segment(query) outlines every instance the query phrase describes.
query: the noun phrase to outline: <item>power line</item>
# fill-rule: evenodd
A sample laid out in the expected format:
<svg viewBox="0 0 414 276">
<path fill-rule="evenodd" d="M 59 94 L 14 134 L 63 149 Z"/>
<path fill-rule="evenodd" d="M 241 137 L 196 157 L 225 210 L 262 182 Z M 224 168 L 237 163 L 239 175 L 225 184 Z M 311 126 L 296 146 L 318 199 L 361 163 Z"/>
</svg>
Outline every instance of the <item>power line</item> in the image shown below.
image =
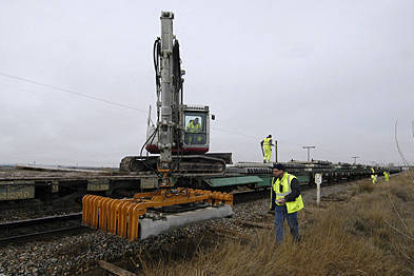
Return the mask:
<svg viewBox="0 0 414 276">
<path fill-rule="evenodd" d="M 16 76 L 0 72 L 1 76 L 16 80 L 33 84 L 51 89 L 57 90 L 60 91 L 81 97 L 97 101 L 104 102 L 104 103 L 114 105 L 136 111 L 141 112 L 147 113 L 147 111 L 131 106 L 124 104 L 111 101 L 93 96 L 87 95 L 80 93 L 64 88 L 59 87 L 52 85 L 29 79 Z M 235 132 L 230 130 L 218 128 L 216 127 L 212 127 L 212 129 L 223 132 L 244 137 L 257 140 L 259 138 L 252 136 L 243 134 Z"/>
<path fill-rule="evenodd" d="M 79 93 L 68 89 L 62 88 L 52 85 L 47 84 L 40 82 L 12 75 L 7 74 L 0 72 L 1 76 L 13 79 L 20 81 L 29 83 L 48 88 L 57 90 L 74 95 L 85 98 L 98 101 L 117 106 L 133 110 L 135 111 L 147 113 L 148 112 L 143 110 L 135 107 L 124 104 L 111 101 L 93 96 L 91 96 Z"/>
</svg>

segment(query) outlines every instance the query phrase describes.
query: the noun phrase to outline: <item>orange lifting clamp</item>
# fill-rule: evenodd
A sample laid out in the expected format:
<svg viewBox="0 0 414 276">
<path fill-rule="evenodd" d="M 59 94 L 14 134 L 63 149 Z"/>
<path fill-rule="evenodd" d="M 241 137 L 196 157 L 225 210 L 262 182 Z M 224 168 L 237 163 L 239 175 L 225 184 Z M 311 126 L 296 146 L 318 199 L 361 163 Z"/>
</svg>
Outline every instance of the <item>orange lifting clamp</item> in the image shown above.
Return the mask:
<svg viewBox="0 0 414 276">
<path fill-rule="evenodd" d="M 179 188 L 175 189 L 165 189 L 153 192 L 137 193 L 133 198 L 123 199 L 115 199 L 92 195 L 85 195 L 82 200 L 83 209 L 82 218 L 83 225 L 102 230 L 122 237 L 127 238 L 131 241 L 141 237 L 140 233 L 141 221 L 148 209 L 193 203 L 207 203 L 209 207 L 217 207 L 225 205 L 233 207 L 233 196 L 232 194 L 187 188 Z M 151 233 L 145 233 L 145 237 L 151 235 Z"/>
</svg>

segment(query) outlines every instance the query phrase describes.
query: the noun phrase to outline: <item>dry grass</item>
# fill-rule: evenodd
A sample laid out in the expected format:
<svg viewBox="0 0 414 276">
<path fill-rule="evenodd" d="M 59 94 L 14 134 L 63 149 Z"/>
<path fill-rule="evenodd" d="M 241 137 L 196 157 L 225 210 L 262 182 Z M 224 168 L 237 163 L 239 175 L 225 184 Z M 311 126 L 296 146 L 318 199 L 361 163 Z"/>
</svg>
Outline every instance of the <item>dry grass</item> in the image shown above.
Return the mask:
<svg viewBox="0 0 414 276">
<path fill-rule="evenodd" d="M 335 203 L 331 204 L 325 209 L 308 208 L 307 212 L 300 212 L 302 239 L 301 244 L 294 244 L 289 236 L 279 248 L 275 243 L 273 231 L 268 230 L 259 231 L 252 242 L 245 243 L 230 241 L 224 242 L 217 247 L 200 248 L 195 256 L 189 260 L 171 260 L 167 262 L 158 260 L 144 261 L 144 275 L 329 275 L 414 275 L 414 196 L 411 186 L 411 180 L 406 176 L 392 178 L 388 184 L 381 181 L 372 189 L 360 185 L 357 194 L 347 202 Z"/>
<path fill-rule="evenodd" d="M 374 186 L 371 182 L 365 181 L 360 181 L 357 186 L 357 193 L 361 193 L 365 192 L 370 193 L 374 190 Z"/>
</svg>

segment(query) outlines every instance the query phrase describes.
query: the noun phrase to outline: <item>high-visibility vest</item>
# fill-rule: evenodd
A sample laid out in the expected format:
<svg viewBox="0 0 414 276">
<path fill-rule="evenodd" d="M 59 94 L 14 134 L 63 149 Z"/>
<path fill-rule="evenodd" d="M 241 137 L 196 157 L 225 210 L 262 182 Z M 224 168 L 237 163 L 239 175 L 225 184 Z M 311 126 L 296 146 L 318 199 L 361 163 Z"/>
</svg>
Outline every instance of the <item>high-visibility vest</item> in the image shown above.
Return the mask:
<svg viewBox="0 0 414 276">
<path fill-rule="evenodd" d="M 294 175 L 291 175 L 285 172 L 282 178 L 283 179 L 276 178 L 278 179 L 273 178 L 272 183 L 272 187 L 275 192 L 276 196 L 276 197 L 275 201 L 276 205 L 280 206 L 282 205 L 277 202 L 281 199 L 288 195 L 292 192 L 291 185 L 291 181 L 296 178 Z M 289 202 L 285 202 L 285 204 L 287 208 L 287 213 L 294 213 L 299 211 L 304 208 L 304 205 L 301 194 L 293 201 Z M 282 192 L 280 189 L 281 185 L 282 187 L 283 185 L 284 189 Z"/>
<path fill-rule="evenodd" d="M 373 174 L 371 174 L 372 183 L 375 184 L 377 180 L 377 175 Z"/>
<path fill-rule="evenodd" d="M 192 133 L 193 131 L 193 123 L 191 122 L 190 121 L 186 128 L 186 131 Z"/>
<path fill-rule="evenodd" d="M 194 125 L 193 123 L 193 129 L 195 133 L 200 133 L 201 131 L 201 127 L 200 123 L 198 123 Z"/>
<path fill-rule="evenodd" d="M 263 141 L 263 145 L 265 148 L 268 147 L 270 148 L 271 147 L 272 139 L 273 138 L 264 138 Z"/>
<path fill-rule="evenodd" d="M 201 132 L 201 125 L 198 123 L 194 125 L 195 124 L 191 122 L 187 125 L 186 130 L 188 132 L 193 133 L 197 133 Z"/>
<path fill-rule="evenodd" d="M 375 174 L 375 172 L 374 168 L 371 168 L 372 175 L 373 174 Z"/>
</svg>

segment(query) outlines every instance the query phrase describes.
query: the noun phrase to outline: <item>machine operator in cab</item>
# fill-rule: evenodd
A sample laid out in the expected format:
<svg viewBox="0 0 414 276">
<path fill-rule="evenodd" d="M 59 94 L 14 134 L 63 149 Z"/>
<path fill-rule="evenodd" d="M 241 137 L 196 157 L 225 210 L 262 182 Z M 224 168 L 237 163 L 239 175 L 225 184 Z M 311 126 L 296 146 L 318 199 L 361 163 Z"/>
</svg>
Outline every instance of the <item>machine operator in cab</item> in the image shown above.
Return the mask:
<svg viewBox="0 0 414 276">
<path fill-rule="evenodd" d="M 188 143 L 190 144 L 194 144 L 196 143 L 198 144 L 202 142 L 202 138 L 201 135 L 196 135 L 200 133 L 201 133 L 201 124 L 199 123 L 199 119 L 197 116 L 194 120 L 190 120 L 186 128 L 186 132 L 190 134 L 188 139 Z"/>
</svg>

